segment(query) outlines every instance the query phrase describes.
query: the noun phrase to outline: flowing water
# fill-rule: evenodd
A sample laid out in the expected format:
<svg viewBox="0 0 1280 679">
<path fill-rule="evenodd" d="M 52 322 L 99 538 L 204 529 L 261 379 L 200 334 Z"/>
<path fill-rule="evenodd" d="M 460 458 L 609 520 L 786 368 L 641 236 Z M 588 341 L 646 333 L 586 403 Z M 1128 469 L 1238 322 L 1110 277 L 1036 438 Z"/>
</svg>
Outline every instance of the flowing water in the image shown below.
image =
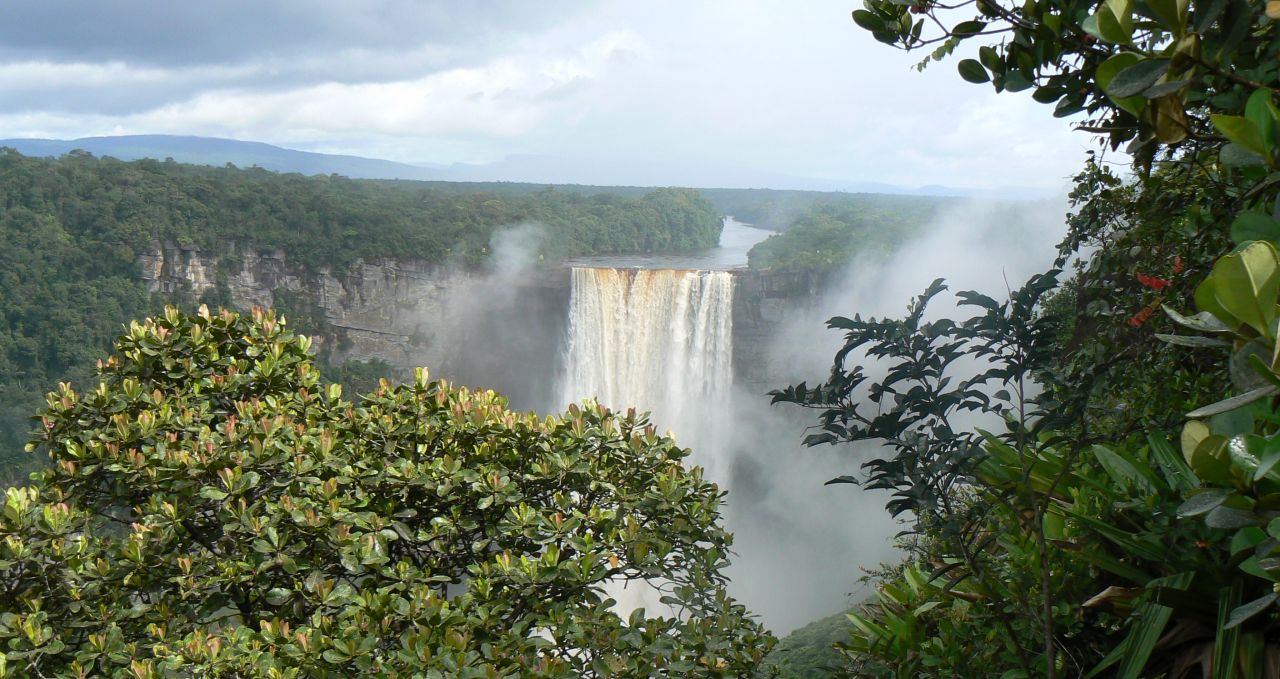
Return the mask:
<svg viewBox="0 0 1280 679">
<path fill-rule="evenodd" d="M 681 433 L 680 444 L 702 453 L 697 462 L 712 472 L 724 466 L 717 458 L 724 450 L 718 434 L 724 423 L 707 419 L 707 406 L 728 402 L 732 380 L 732 337 L 733 277 L 729 272 L 663 269 L 574 268 L 572 275 L 568 341 L 561 401 L 594 397 L 606 406 L 620 410 L 631 406 L 652 412 L 657 425 Z"/>
<path fill-rule="evenodd" d="M 770 233 L 726 218 L 720 247 L 698 255 L 593 259 L 573 262 L 567 345 L 558 401 L 563 404 L 591 398 L 619 411 L 630 407 L 649 412 L 659 429 L 674 432 L 680 445 L 694 450 L 693 463 L 704 467 L 709 479 L 723 483 L 730 467 L 727 408 L 732 398 L 733 318 L 734 276 L 725 269 L 745 266 L 747 250 Z M 628 588 L 613 587 L 610 592 L 623 612 L 642 606 L 653 610 L 659 595 L 652 587 L 632 585 Z"/>
</svg>

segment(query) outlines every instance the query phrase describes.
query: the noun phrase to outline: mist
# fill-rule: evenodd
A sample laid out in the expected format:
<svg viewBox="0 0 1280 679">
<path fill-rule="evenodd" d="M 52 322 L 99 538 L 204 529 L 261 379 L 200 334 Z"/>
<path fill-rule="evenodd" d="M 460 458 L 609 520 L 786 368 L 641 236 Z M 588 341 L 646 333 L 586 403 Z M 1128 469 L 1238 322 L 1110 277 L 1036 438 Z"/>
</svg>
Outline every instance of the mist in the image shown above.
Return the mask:
<svg viewBox="0 0 1280 679">
<path fill-rule="evenodd" d="M 869 595 L 868 586 L 859 582 L 866 571 L 900 559 L 893 536 L 905 527 L 884 510 L 887 493 L 844 484 L 823 486 L 828 479 L 847 474 L 858 475 L 862 463 L 876 450 L 874 444 L 841 444 L 808 448 L 800 444 L 805 428 L 816 422 L 816 412 L 788 405 L 770 406 L 766 395 L 739 386 L 724 414 L 734 426 L 726 515 L 737 554 L 729 573 L 733 580 L 731 591 L 774 632 L 781 635 L 820 617 L 847 609 Z M 1064 231 L 1065 201 L 1002 203 L 968 201 L 945 208 L 923 234 L 886 258 L 856 257 L 808 307 L 784 310 L 777 332 L 766 347 L 767 371 L 779 388 L 806 380 L 811 384 L 824 380 L 830 370 L 832 357 L 843 343 L 843 332 L 825 328 L 831 316 L 901 317 L 912 298 L 918 295 L 937 277 L 944 277 L 950 289 L 933 300 L 929 317 L 969 317 L 973 309 L 957 309 L 955 292 L 974 289 L 999 300 L 1031 276 L 1050 267 Z M 874 362 L 864 364 L 869 375 L 883 374 Z"/>
<path fill-rule="evenodd" d="M 469 386 L 495 389 L 508 399 L 513 409 L 559 412 L 565 404 L 552 405 L 550 388 L 561 370 L 566 293 L 557 286 L 556 272 L 539 268 L 539 250 L 548 232 L 543 225 L 529 222 L 498 228 L 490 240 L 488 261 L 480 272 L 455 262 L 439 280 L 448 282 L 437 306 L 417 310 L 414 322 L 421 334 L 430 338 L 417 360 L 428 362 L 434 376 Z"/>
<path fill-rule="evenodd" d="M 750 382 L 734 381 L 725 389 L 708 389 L 702 366 L 681 367 L 699 356 L 664 354 L 660 344 L 650 348 L 643 372 L 655 383 L 625 389 L 633 403 L 605 403 L 611 407 L 650 410 L 659 429 L 671 429 L 679 444 L 693 447 L 691 462 L 707 469 L 708 477 L 727 491 L 724 518 L 735 539 L 730 591 L 772 631 L 783 635 L 816 619 L 845 610 L 870 595 L 865 572 L 901 559 L 893 537 L 905 527 L 883 510 L 888 494 L 848 485 L 823 486 L 830 478 L 860 472 L 860 466 L 876 449 L 873 443 L 806 448 L 800 443 L 817 413 L 792 406 L 770 406 L 767 390 L 825 379 L 844 334 L 825 328 L 831 316 L 898 317 L 935 277 L 944 277 L 950 288 L 931 303 L 929 317 L 969 317 L 973 310 L 957 309 L 955 292 L 972 289 L 999 299 L 1051 264 L 1064 231 L 1064 201 L 1001 203 L 972 200 L 944 206 L 931 224 L 889 257 L 857 257 L 805 304 L 791 299 L 771 312 L 772 328 Z M 569 270 L 540 266 L 537 253 L 545 231 L 535 223 L 500 229 L 493 238 L 488 266 L 480 273 L 459 266 L 439 308 L 419 320 L 432 338 L 425 357 L 436 376 L 470 386 L 494 388 L 508 397 L 513 408 L 559 414 L 570 402 L 603 394 L 569 392 Z M 646 317 L 630 315 L 602 321 L 614 324 L 614 345 L 653 335 L 637 323 L 678 324 L 660 311 Z M 692 328 L 664 328 L 654 332 L 672 331 L 676 337 L 693 337 Z M 704 351 L 735 351 L 719 342 L 704 344 Z M 864 368 L 873 378 L 884 369 L 868 362 Z"/>
</svg>

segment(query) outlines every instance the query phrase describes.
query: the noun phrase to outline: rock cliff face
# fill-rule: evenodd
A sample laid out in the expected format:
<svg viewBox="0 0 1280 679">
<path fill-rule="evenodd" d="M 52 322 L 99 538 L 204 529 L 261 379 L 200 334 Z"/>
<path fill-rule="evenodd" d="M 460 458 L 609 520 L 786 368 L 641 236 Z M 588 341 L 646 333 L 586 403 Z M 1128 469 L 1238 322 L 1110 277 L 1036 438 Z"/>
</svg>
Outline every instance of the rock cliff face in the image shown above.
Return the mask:
<svg viewBox="0 0 1280 679">
<path fill-rule="evenodd" d="M 323 321 L 313 339 L 331 361 L 382 359 L 400 368 L 428 366 L 434 375 L 476 386 L 500 386 L 516 407 L 536 407 L 543 386 L 552 384 L 558 369 L 568 297 L 568 275 L 546 272 L 527 275 L 488 275 L 415 261 L 383 260 L 361 263 L 340 276 L 328 271 L 308 273 L 290 265 L 283 253 L 234 253 L 217 259 L 194 250 L 157 242 L 138 261 L 149 292 L 186 293 L 194 297 L 221 290 L 235 308 L 278 305 L 285 296 L 300 302 Z M 518 360 L 522 379 L 514 379 L 501 368 Z"/>
<path fill-rule="evenodd" d="M 779 330 L 787 324 L 808 317 L 811 305 L 819 298 L 828 283 L 826 277 L 818 274 L 795 272 L 748 271 L 738 272 L 734 297 L 733 330 L 735 382 L 744 387 L 751 393 L 761 395 L 797 380 L 797 376 L 779 369 L 770 350 L 778 341 Z M 799 377 L 818 377 L 821 375 L 805 375 Z M 815 330 L 821 329 L 822 325 L 815 325 Z"/>
<path fill-rule="evenodd" d="M 545 269 L 488 275 L 415 261 L 383 260 L 362 263 L 339 276 L 327 271 L 310 273 L 291 266 L 282 252 L 236 253 L 216 258 L 189 248 L 157 242 L 138 260 L 150 292 L 185 293 L 197 298 L 211 291 L 220 292 L 237 308 L 279 305 L 286 296 L 295 309 L 301 304 L 320 322 L 312 339 L 330 361 L 382 359 L 401 369 L 425 365 L 436 375 L 463 384 L 500 388 L 518 409 L 560 408 L 567 404 L 552 403 L 563 356 L 570 289 L 569 269 Z M 818 294 L 824 281 L 808 274 L 739 271 L 735 277 L 733 332 L 735 381 L 761 394 L 791 379 L 771 372 L 767 348 L 778 327 Z"/>
</svg>

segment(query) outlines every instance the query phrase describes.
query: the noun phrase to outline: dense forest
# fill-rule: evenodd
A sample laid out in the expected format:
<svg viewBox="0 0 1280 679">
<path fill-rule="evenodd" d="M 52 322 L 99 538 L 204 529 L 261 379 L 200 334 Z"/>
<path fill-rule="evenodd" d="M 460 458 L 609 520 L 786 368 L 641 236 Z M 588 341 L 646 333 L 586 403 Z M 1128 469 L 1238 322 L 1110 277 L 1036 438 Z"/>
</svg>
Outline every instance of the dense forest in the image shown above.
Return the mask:
<svg viewBox="0 0 1280 679">
<path fill-rule="evenodd" d="M 697 191 L 708 200 L 720 214 L 732 216 L 739 221 L 773 231 L 784 231 L 814 209 L 830 206 L 850 214 L 859 211 L 888 215 L 906 214 L 910 215 L 931 214 L 933 210 L 960 201 L 958 197 L 757 188 L 703 188 Z M 550 185 L 521 182 L 469 182 L 382 180 L 386 184 L 411 187 L 428 187 L 442 192 L 461 193 L 482 192 L 500 194 L 525 195 L 547 190 Z M 588 195 L 609 194 L 636 197 L 653 190 L 645 187 L 554 184 L 555 191 Z"/>
<path fill-rule="evenodd" d="M 740 221 L 775 231 L 785 231 L 816 211 L 827 210 L 833 216 L 842 220 L 852 220 L 861 213 L 866 215 L 860 219 L 870 221 L 883 216 L 894 224 L 913 222 L 919 218 L 926 218 L 942 206 L 956 203 L 958 198 L 931 196 L 765 189 L 744 189 L 705 188 L 699 190 L 722 213 L 734 216 Z M 856 240 L 868 235 L 874 241 L 876 234 L 855 233 L 841 234 L 841 243 L 847 242 L 842 236 L 852 236 Z"/>
<path fill-rule="evenodd" d="M 0 480 L 20 479 L 30 465 L 15 460 L 41 395 L 64 379 L 84 380 L 128 319 L 139 318 L 169 302 L 190 303 L 200 300 L 150 298 L 141 278 L 137 258 L 155 241 L 167 241 L 224 257 L 234 250 L 282 250 L 291 264 L 304 269 L 340 272 L 357 260 L 388 257 L 476 267 L 484 264 L 494 233 L 507 226 L 531 223 L 540 225 L 540 253 L 548 260 L 586 254 L 681 251 L 708 247 L 717 243 L 721 226 L 717 211 L 694 191 L 660 188 L 638 195 L 564 193 L 553 189 L 516 194 L 442 191 L 414 184 L 351 180 L 336 176 L 281 175 L 258 169 L 213 168 L 147 160 L 124 162 L 75 153 L 52 161 L 4 151 L 0 157 L 0 362 Z M 350 366 L 335 374 L 362 386 L 377 384 L 366 369 Z M 211 293 L 207 302 L 226 301 Z"/>
<path fill-rule="evenodd" d="M 758 269 L 828 271 L 847 265 L 855 255 L 873 258 L 885 256 L 922 232 L 930 224 L 943 202 L 914 199 L 888 202 L 869 200 L 846 201 L 814 204 L 796 216 L 781 233 L 772 236 L 754 246 L 749 253 L 749 267 Z"/>
</svg>

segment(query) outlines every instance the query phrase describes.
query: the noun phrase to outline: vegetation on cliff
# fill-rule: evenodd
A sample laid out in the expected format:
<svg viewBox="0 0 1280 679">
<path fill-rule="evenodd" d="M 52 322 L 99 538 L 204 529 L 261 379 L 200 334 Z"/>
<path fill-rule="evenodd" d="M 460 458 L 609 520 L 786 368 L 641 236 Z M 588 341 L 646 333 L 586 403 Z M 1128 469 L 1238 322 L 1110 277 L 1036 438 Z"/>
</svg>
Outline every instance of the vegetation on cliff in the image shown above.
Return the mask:
<svg viewBox="0 0 1280 679">
<path fill-rule="evenodd" d="M 777 679 L 827 679 L 840 675 L 845 664 L 845 659 L 835 646 L 847 639 L 852 629 L 847 613 L 842 612 L 812 622 L 780 639 L 766 658 L 766 663 L 777 670 Z"/>
<path fill-rule="evenodd" d="M 938 208 L 955 202 L 956 198 L 932 196 L 764 189 L 704 189 L 699 190 L 721 213 L 733 216 L 740 221 L 764 228 L 781 232 L 789 229 L 805 215 L 822 206 L 833 206 L 835 212 L 848 219 L 860 211 L 872 215 L 905 215 L 911 222 L 921 218 L 927 219 Z"/>
<path fill-rule="evenodd" d="M 362 258 L 401 258 L 467 266 L 483 262 L 499 229 L 516 224 L 541 224 L 539 248 L 547 259 L 570 255 L 685 250 L 715 245 L 721 229 L 718 213 L 692 190 L 660 189 L 635 196 L 566 193 L 549 190 L 520 194 L 442 191 L 415 184 L 349 180 L 338 176 L 281 175 L 257 169 L 213 168 L 147 160 L 128 163 L 76 153 L 56 160 L 29 158 L 13 152 L 0 152 L 0 327 L 0 483 L 22 479 L 32 466 L 19 452 L 40 396 L 61 380 L 86 380 L 93 361 L 107 350 L 124 323 L 173 302 L 192 303 L 182 295 L 153 299 L 146 293 L 137 258 L 159 240 L 198 249 L 231 266 L 235 253 L 250 250 L 283 251 L 292 267 L 338 272 Z M 214 289 L 203 301 L 226 304 L 225 290 Z M 304 300 L 281 300 L 295 305 L 301 311 Z"/>
<path fill-rule="evenodd" d="M 771 236 L 753 247 L 748 254 L 749 267 L 759 269 L 821 272 L 847 265 L 856 255 L 872 257 L 882 256 L 897 249 L 928 226 L 937 212 L 940 203 L 912 198 L 885 207 L 862 201 L 845 201 L 814 204 L 797 216 L 781 233 Z"/>
<path fill-rule="evenodd" d="M 893 493 L 887 509 L 910 520 L 909 560 L 883 577 L 876 599 L 851 617 L 855 629 L 841 645 L 847 677 L 1259 677 L 1280 675 L 1280 339 L 1280 294 L 1280 39 L 1280 3 L 1258 0 L 1129 3 L 1124 1 L 941 4 L 869 0 L 852 17 L 880 41 L 909 49 L 934 47 L 926 61 L 946 59 L 963 41 L 978 42 L 977 58 L 958 62 L 960 77 L 1004 91 L 1027 91 L 1061 116 L 1084 113 L 1084 126 L 1113 150 L 1126 143 L 1136 174 L 1123 180 L 1095 157 L 1077 178 L 1069 229 L 1056 266 L 999 299 L 971 291 L 957 294 L 966 317 L 942 319 L 926 310 L 947 288 L 937 280 L 897 319 L 832 318 L 829 324 L 847 337 L 826 380 L 779 389 L 774 399 L 817 409 L 820 429 L 807 439 L 813 445 L 869 440 L 883 444 L 882 453 L 833 483 L 861 483 Z"/>
</svg>

